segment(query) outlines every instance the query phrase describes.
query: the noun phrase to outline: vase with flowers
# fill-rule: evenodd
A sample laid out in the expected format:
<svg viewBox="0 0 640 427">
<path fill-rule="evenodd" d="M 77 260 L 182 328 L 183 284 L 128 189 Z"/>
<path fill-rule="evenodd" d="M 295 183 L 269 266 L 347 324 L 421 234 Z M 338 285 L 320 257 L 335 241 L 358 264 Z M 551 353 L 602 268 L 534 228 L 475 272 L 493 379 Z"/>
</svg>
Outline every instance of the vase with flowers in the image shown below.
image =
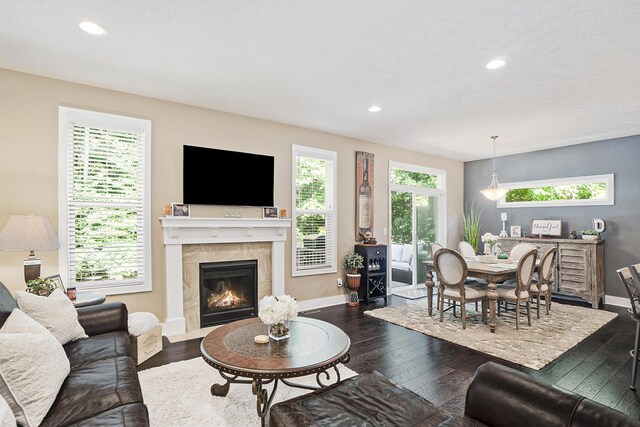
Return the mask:
<svg viewBox="0 0 640 427">
<path fill-rule="evenodd" d="M 491 254 L 495 255 L 497 251 L 497 247 L 500 237 L 488 232 L 481 237 L 481 239 L 485 246 L 484 251 L 485 254 Z"/>
<path fill-rule="evenodd" d="M 295 299 L 288 295 L 274 296 L 269 295 L 262 298 L 259 303 L 258 311 L 258 315 L 262 322 L 267 325 L 269 337 L 277 341 L 289 338 L 290 334 L 290 321 L 296 317 L 298 313 L 298 304 Z"/>
</svg>

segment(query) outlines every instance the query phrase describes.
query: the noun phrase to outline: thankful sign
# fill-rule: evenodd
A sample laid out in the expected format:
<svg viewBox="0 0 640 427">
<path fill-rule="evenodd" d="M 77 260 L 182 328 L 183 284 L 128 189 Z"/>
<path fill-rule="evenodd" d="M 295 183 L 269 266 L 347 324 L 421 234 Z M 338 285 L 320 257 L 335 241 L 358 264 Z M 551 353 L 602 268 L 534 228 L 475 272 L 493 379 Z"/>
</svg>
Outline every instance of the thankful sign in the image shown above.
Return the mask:
<svg viewBox="0 0 640 427">
<path fill-rule="evenodd" d="M 532 230 L 531 235 L 536 235 L 561 236 L 561 220 L 533 220 L 532 225 Z"/>
</svg>

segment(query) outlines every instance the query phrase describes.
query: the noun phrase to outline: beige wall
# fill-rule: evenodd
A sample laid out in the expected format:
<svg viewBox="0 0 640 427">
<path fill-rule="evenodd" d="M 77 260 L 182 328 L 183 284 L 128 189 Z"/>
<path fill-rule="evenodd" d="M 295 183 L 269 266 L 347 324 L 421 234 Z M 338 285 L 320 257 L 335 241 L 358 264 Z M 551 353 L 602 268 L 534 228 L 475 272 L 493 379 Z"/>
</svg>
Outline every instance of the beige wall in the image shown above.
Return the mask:
<svg viewBox="0 0 640 427">
<path fill-rule="evenodd" d="M 159 220 L 164 204 L 182 200 L 182 145 L 187 144 L 275 155 L 275 201 L 279 207 L 291 210 L 291 144 L 297 144 L 332 150 L 338 152 L 338 261 L 354 245 L 355 193 L 355 151 L 367 151 L 375 154 L 375 235 L 382 244 L 388 242 L 383 230 L 388 227 L 388 161 L 395 161 L 447 170 L 448 241 L 450 245 L 458 241 L 461 235 L 460 218 L 463 202 L 463 163 L 322 132 L 150 98 L 9 71 L 0 69 L 0 92 L 2 99 L 0 106 L 0 227 L 4 227 L 10 215 L 31 213 L 49 216 L 56 229 L 58 219 L 57 134 L 58 106 L 66 106 L 148 119 L 152 121 L 152 208 L 153 292 L 109 297 L 109 300 L 125 301 L 131 311 L 150 311 L 165 319 L 164 251 Z M 343 291 L 337 288 L 336 279 L 341 273 L 297 278 L 291 277 L 291 242 L 290 237 L 287 244 L 286 292 L 301 300 L 305 300 L 340 295 Z M 23 288 L 22 260 L 27 253 L 13 252 L 0 252 L 0 279 L 12 292 Z M 43 261 L 42 275 L 49 275 L 58 273 L 58 252 L 38 252 Z M 192 206 L 192 216 L 222 217 L 225 209 L 218 207 Z M 260 217 L 262 212 L 256 208 L 244 208 L 244 217 Z"/>
</svg>

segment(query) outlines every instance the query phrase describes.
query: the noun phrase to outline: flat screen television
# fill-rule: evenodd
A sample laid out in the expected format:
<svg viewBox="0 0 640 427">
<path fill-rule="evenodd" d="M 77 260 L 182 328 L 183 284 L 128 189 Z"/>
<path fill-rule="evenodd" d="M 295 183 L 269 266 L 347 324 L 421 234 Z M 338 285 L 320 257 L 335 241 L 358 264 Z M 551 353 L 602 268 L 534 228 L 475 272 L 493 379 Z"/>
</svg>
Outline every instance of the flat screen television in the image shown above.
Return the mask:
<svg viewBox="0 0 640 427">
<path fill-rule="evenodd" d="M 274 157 L 270 156 L 208 148 L 183 145 L 183 203 L 201 205 L 260 206 L 274 206 Z"/>
</svg>

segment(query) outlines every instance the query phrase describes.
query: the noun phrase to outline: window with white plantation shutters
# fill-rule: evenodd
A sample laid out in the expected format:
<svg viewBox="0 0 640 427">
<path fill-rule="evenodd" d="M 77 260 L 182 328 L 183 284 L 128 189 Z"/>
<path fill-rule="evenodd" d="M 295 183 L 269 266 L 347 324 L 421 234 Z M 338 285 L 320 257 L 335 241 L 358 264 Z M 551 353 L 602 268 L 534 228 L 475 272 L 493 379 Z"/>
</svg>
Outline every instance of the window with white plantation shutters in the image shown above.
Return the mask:
<svg viewBox="0 0 640 427">
<path fill-rule="evenodd" d="M 80 289 L 99 289 L 109 294 L 151 290 L 150 264 L 149 171 L 150 121 L 60 107 L 60 211 L 61 271 L 65 273 L 65 283 L 75 285 Z"/>
<path fill-rule="evenodd" d="M 336 165 L 337 157 L 335 152 L 293 145 L 293 211 L 294 229 L 293 238 L 294 242 L 292 275 L 296 276 L 336 272 Z"/>
</svg>

